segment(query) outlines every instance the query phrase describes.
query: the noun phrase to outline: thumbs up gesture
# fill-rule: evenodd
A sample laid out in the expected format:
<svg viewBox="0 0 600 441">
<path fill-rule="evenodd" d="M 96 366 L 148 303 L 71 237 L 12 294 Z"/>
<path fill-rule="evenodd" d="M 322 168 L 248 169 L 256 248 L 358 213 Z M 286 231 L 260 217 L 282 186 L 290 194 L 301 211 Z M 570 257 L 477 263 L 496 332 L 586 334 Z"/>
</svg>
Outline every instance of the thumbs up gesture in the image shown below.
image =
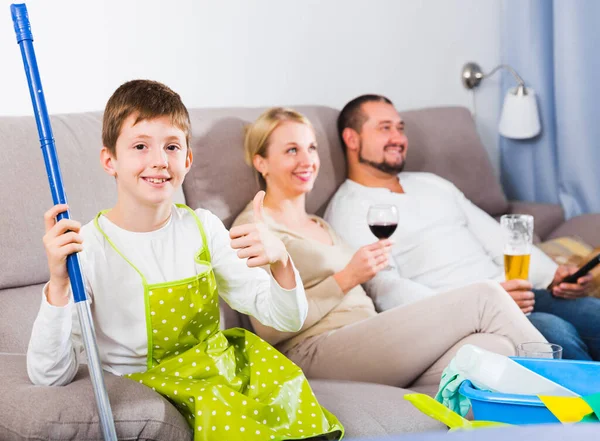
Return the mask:
<svg viewBox="0 0 600 441">
<path fill-rule="evenodd" d="M 256 195 L 253 201 L 254 219 L 254 223 L 246 224 L 233 227 L 230 231 L 231 245 L 233 249 L 238 250 L 237 254 L 239 258 L 248 258 L 247 263 L 248 267 L 255 267 L 262 266 L 267 264 L 278 267 L 286 267 L 289 259 L 287 251 L 282 241 L 269 231 L 268 226 L 264 223 L 263 208 L 263 202 L 265 195 L 265 191 L 259 191 Z"/>
</svg>

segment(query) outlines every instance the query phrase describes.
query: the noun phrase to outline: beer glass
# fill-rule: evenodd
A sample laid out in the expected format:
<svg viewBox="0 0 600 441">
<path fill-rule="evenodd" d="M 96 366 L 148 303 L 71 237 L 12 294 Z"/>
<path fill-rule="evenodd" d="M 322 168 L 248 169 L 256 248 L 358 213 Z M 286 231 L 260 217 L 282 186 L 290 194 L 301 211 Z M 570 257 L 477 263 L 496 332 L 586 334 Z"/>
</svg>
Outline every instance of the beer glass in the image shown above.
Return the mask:
<svg viewBox="0 0 600 441">
<path fill-rule="evenodd" d="M 506 280 L 520 279 L 524 280 L 528 280 L 530 259 L 533 235 L 533 216 L 520 214 L 511 214 L 502 216 L 500 221 L 505 240 L 504 251 L 504 264 Z"/>
</svg>

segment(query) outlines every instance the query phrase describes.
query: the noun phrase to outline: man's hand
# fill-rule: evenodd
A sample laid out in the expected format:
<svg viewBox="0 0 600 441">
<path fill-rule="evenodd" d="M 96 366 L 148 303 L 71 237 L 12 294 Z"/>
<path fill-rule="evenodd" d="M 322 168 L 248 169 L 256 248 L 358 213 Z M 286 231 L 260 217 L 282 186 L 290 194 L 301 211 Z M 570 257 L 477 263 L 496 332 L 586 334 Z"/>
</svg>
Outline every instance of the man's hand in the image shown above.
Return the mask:
<svg viewBox="0 0 600 441">
<path fill-rule="evenodd" d="M 593 277 L 591 274 L 587 274 L 587 275 L 578 279 L 577 283 L 560 283 L 564 278 L 576 272 L 578 268 L 575 266 L 560 265 L 557 269 L 552 282 L 548 288 L 554 296 L 569 299 L 574 299 L 587 296 L 590 288 Z"/>
<path fill-rule="evenodd" d="M 502 282 L 501 285 L 509 294 L 525 314 L 532 312 L 535 304 L 534 293 L 531 291 L 533 287 L 531 283 L 528 281 L 520 279 L 514 279 L 508 281 Z"/>
<path fill-rule="evenodd" d="M 256 195 L 253 201 L 254 217 L 254 223 L 240 225 L 230 229 L 231 247 L 237 250 L 237 254 L 239 258 L 247 258 L 247 267 L 256 267 L 270 264 L 272 275 L 283 288 L 290 289 L 295 288 L 295 275 L 292 267 L 289 263 L 289 255 L 282 241 L 272 233 L 264 222 L 262 208 L 265 192 L 260 190 Z"/>
</svg>

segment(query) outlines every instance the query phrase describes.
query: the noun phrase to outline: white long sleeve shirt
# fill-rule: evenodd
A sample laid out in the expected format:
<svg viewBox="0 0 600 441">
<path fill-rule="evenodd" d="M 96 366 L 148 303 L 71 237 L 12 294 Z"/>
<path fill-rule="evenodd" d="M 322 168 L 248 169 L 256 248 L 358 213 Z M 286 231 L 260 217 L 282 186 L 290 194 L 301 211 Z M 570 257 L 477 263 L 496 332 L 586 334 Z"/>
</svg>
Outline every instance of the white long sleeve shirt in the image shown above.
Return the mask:
<svg viewBox="0 0 600 441">
<path fill-rule="evenodd" d="M 114 374 L 121 375 L 145 370 L 148 345 L 143 285 L 140 276 L 111 246 L 91 221 L 83 227 L 84 249 L 79 255 L 95 328 L 101 362 L 104 369 Z M 220 220 L 207 210 L 199 209 L 195 210 L 205 230 L 219 294 L 233 309 L 255 317 L 264 324 L 279 330 L 294 332 L 300 329 L 307 315 L 308 307 L 304 289 L 299 275 L 295 268 L 296 289 L 285 290 L 262 268 L 249 268 L 230 246 L 229 234 Z M 140 271 L 150 284 L 178 280 L 193 276 L 204 270 L 193 258 L 202 246 L 202 238 L 195 219 L 189 211 L 174 206 L 171 218 L 165 226 L 156 231 L 140 233 L 123 230 L 101 215 L 99 225 L 115 245 Z M 83 349 L 77 311 L 72 301 L 64 307 L 51 306 L 47 301 L 45 286 L 39 313 L 34 324 L 27 354 L 28 374 L 33 383 L 43 385 L 63 385 L 69 383 L 77 372 L 79 355 Z"/>
<path fill-rule="evenodd" d="M 342 238 L 356 248 L 372 243 L 377 240 L 368 227 L 367 214 L 370 204 L 392 204 L 397 207 L 399 219 L 398 226 L 391 238 L 394 242 L 392 254 L 394 266 L 398 269 L 392 274 L 380 273 L 368 284 L 367 289 L 374 298 L 379 309 L 385 309 L 412 301 L 418 298 L 486 279 L 504 281 L 503 251 L 504 241 L 500 225 L 497 221 L 472 203 L 450 182 L 433 174 L 421 172 L 404 172 L 399 175 L 405 194 L 394 193 L 387 189 L 366 187 L 348 179 L 344 182 L 333 197 L 326 211 L 325 218 Z M 550 284 L 557 268 L 556 264 L 538 248 L 533 247 L 529 278 L 535 288 L 545 288 Z"/>
</svg>

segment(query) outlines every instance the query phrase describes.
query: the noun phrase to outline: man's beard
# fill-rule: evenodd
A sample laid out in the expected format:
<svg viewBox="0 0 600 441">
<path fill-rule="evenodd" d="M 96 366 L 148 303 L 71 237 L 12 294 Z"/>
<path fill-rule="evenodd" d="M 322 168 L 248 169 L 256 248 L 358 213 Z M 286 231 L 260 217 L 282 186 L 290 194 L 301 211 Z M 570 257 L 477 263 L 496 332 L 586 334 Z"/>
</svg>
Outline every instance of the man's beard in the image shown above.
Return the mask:
<svg viewBox="0 0 600 441">
<path fill-rule="evenodd" d="M 401 172 L 404 168 L 405 164 L 404 158 L 401 163 L 397 164 L 390 164 L 385 161 L 379 162 L 372 161 L 367 159 L 362 156 L 362 143 L 361 143 L 358 154 L 358 158 L 360 163 L 366 164 L 371 166 L 385 173 L 390 174 L 397 174 Z"/>
</svg>

